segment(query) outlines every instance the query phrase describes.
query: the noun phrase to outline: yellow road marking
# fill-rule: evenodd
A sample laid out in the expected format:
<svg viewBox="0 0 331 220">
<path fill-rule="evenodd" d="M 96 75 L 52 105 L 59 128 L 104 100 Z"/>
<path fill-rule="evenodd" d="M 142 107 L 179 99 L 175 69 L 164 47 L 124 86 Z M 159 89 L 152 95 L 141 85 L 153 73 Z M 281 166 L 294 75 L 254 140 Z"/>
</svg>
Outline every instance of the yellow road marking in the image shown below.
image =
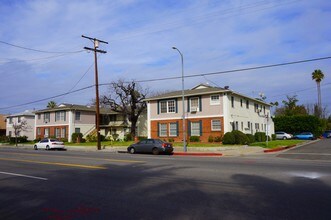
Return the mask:
<svg viewBox="0 0 331 220">
<path fill-rule="evenodd" d="M 40 164 L 55 165 L 60 166 L 77 167 L 81 168 L 96 169 L 107 169 L 106 167 L 100 166 L 94 166 L 78 164 L 59 163 L 55 162 L 48 162 L 38 161 L 28 160 L 16 159 L 4 158 L 0 158 L 0 160 L 11 161 L 22 162 L 33 163 Z"/>
<path fill-rule="evenodd" d="M 85 157 L 71 156 L 67 156 L 51 155 L 51 157 L 66 158 L 84 159 L 93 160 L 98 160 L 112 162 L 132 163 L 143 163 L 146 161 L 129 160 L 117 159 L 113 159 L 97 158 Z M 36 156 L 40 156 L 38 157 L 45 156 L 49 156 L 47 155 L 41 154 L 37 154 L 21 153 L 3 152 L 0 153 L 3 154 L 8 154 L 19 155 Z"/>
</svg>

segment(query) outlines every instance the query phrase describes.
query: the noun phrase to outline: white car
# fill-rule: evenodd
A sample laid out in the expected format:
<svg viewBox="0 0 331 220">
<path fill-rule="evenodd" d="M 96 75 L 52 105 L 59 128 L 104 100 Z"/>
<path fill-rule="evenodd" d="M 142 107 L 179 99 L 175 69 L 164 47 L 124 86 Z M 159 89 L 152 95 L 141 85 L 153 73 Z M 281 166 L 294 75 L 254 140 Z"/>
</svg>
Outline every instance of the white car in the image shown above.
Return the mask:
<svg viewBox="0 0 331 220">
<path fill-rule="evenodd" d="M 275 132 L 276 136 L 276 139 L 283 139 L 281 140 L 292 139 L 293 137 L 293 135 L 291 134 L 289 134 L 285 132 L 279 131 L 280 132 Z"/>
<path fill-rule="evenodd" d="M 63 142 L 56 139 L 50 138 L 44 138 L 34 145 L 34 149 L 36 150 L 40 149 L 44 149 L 48 150 L 53 149 L 64 149 L 65 147 Z"/>
</svg>

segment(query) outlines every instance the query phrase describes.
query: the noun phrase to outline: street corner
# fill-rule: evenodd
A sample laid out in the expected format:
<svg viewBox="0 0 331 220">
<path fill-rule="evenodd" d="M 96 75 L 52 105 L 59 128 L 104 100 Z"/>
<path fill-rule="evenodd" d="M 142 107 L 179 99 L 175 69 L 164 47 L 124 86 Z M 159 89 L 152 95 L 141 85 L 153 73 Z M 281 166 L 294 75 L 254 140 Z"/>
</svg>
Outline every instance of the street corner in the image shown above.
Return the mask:
<svg viewBox="0 0 331 220">
<path fill-rule="evenodd" d="M 271 149 L 264 150 L 263 152 L 265 153 L 269 153 L 281 151 L 292 148 L 298 146 L 296 145 L 290 145 L 288 146 L 284 146 Z"/>
</svg>

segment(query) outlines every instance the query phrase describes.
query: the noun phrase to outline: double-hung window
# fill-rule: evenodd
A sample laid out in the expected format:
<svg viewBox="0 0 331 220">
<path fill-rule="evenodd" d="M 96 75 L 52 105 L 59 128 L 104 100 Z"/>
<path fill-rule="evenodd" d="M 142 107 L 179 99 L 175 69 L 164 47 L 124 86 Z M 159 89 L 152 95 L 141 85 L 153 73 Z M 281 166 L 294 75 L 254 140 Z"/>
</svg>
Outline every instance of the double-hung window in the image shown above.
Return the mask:
<svg viewBox="0 0 331 220">
<path fill-rule="evenodd" d="M 45 123 L 50 122 L 50 114 L 51 113 L 47 112 L 45 113 L 44 114 L 44 122 L 47 122 Z"/>
<path fill-rule="evenodd" d="M 55 116 L 55 120 L 58 121 L 66 121 L 66 116 L 65 111 L 58 111 L 54 114 L 57 114 Z"/>
<path fill-rule="evenodd" d="M 162 137 L 166 137 L 167 135 L 167 124 L 165 123 L 160 123 L 159 126 L 159 136 Z"/>
<path fill-rule="evenodd" d="M 221 129 L 221 121 L 219 120 L 213 120 L 211 121 L 212 129 L 211 127 L 212 131 L 220 131 Z"/>
<path fill-rule="evenodd" d="M 75 119 L 76 121 L 80 121 L 81 119 L 81 112 L 77 111 L 75 113 Z"/>
<path fill-rule="evenodd" d="M 220 104 L 220 96 L 218 95 L 211 95 L 210 98 L 210 105 L 216 105 Z"/>
<path fill-rule="evenodd" d="M 191 111 L 199 111 L 199 97 L 192 97 L 194 98 L 190 98 L 190 107 Z"/>
<path fill-rule="evenodd" d="M 191 122 L 191 136 L 200 136 L 200 122 Z"/>
<path fill-rule="evenodd" d="M 179 124 L 175 123 L 170 123 L 169 126 L 169 136 L 173 136 L 171 137 L 177 136 L 177 132 L 178 134 L 177 129 L 177 125 Z"/>
<path fill-rule="evenodd" d="M 174 100 L 167 100 L 163 101 L 160 101 L 159 104 L 160 113 L 175 113 L 176 111 L 176 101 Z"/>
</svg>

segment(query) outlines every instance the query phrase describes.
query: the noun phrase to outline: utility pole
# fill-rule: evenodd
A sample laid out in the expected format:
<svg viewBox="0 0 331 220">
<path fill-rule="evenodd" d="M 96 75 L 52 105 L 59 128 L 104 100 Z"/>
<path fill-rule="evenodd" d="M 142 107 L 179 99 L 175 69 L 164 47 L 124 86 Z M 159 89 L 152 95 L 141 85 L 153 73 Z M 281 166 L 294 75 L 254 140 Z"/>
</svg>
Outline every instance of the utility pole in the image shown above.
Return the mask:
<svg viewBox="0 0 331 220">
<path fill-rule="evenodd" d="M 106 51 L 97 49 L 99 47 L 99 43 L 103 43 L 107 44 L 109 43 L 98 39 L 89 37 L 82 35 L 82 37 L 90 40 L 93 41 L 94 44 L 94 48 L 84 47 L 84 49 L 92 51 L 94 51 L 95 67 L 95 79 L 96 97 L 96 121 L 97 139 L 97 149 L 100 150 L 101 150 L 100 127 L 100 116 L 99 97 L 99 88 L 98 77 L 97 58 L 97 52 L 100 53 L 107 53 Z"/>
</svg>

